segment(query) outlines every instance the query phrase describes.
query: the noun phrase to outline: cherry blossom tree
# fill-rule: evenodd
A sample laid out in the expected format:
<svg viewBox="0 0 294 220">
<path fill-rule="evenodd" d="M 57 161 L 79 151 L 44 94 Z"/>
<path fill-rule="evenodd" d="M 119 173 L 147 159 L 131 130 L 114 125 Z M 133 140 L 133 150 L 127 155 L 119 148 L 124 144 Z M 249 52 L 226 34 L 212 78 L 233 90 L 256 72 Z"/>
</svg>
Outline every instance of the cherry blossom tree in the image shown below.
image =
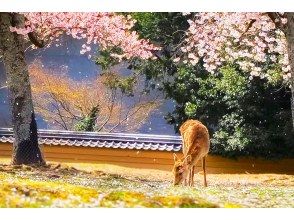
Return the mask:
<svg viewBox="0 0 294 220">
<path fill-rule="evenodd" d="M 238 64 L 241 69 L 249 74 L 249 78 L 257 77 L 266 78 L 271 81 L 278 71 L 282 80 L 291 87 L 292 95 L 292 108 L 293 128 L 294 126 L 294 76 L 293 72 L 294 68 L 294 13 L 204 13 L 197 13 L 194 18 L 188 21 L 190 26 L 186 34 L 186 38 L 182 43 L 180 50 L 181 54 L 174 59 L 175 62 L 183 61 L 192 65 L 196 65 L 201 57 L 203 59 L 204 65 L 208 72 L 215 73 L 219 67 L 225 64 L 232 63 Z"/>
<path fill-rule="evenodd" d="M 135 57 L 143 59 L 148 59 L 153 57 L 153 51 L 158 49 L 146 40 L 140 39 L 136 32 L 131 31 L 135 21 L 129 17 L 125 18 L 124 16 L 113 13 L 40 13 L 0 13 L 0 56 L 3 60 L 7 76 L 7 84 L 11 95 L 12 121 L 15 140 L 14 142 L 12 164 L 27 164 L 36 163 L 41 164 L 45 163 L 44 159 L 41 154 L 38 144 L 37 127 L 35 119 L 31 91 L 28 69 L 24 53 L 24 45 L 28 40 L 36 47 L 48 47 L 59 42 L 58 38 L 65 33 L 77 39 L 85 39 L 86 43 L 81 47 L 81 53 L 83 54 L 91 50 L 90 44 L 98 44 L 102 50 L 109 48 L 119 48 L 119 50 L 113 50 L 112 56 L 120 60 Z"/>
<path fill-rule="evenodd" d="M 45 44 L 49 47 L 54 43 L 59 42 L 59 37 L 64 33 L 78 39 L 85 39 L 87 43 L 82 46 L 81 53 L 83 54 L 91 50 L 90 44 L 99 44 L 100 49 L 103 50 L 112 47 L 118 47 L 123 50 L 121 54 L 114 53 L 113 55 L 121 59 L 125 58 L 129 59 L 133 57 L 139 57 L 143 59 L 147 59 L 153 56 L 151 51 L 159 49 L 146 40 L 140 39 L 137 33 L 131 30 L 135 22 L 130 16 L 126 17 L 122 15 L 118 15 L 114 13 L 67 13 L 62 12 L 60 13 L 23 13 L 26 19 L 24 27 L 20 28 L 15 27 L 11 27 L 10 30 L 26 36 L 27 34 L 29 38 L 37 47 L 41 47 Z M 37 36 L 43 41 L 38 41 L 35 36 Z"/>
</svg>

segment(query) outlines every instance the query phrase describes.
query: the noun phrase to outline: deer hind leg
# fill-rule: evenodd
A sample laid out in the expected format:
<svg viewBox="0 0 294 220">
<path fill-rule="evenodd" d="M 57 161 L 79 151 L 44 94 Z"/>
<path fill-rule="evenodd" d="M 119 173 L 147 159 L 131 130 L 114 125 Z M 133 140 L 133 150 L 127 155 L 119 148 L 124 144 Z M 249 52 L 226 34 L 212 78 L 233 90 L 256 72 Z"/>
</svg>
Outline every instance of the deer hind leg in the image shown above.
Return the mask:
<svg viewBox="0 0 294 220">
<path fill-rule="evenodd" d="M 206 156 L 205 155 L 202 159 L 202 166 L 204 174 L 204 186 L 207 187 L 206 172 L 206 161 L 205 160 Z"/>
<path fill-rule="evenodd" d="M 189 170 L 188 176 L 186 178 L 186 184 L 187 182 L 186 186 L 190 186 L 191 176 L 191 170 Z"/>
<path fill-rule="evenodd" d="M 193 166 L 191 169 L 191 185 L 189 185 L 193 187 L 194 185 L 194 175 L 196 167 L 197 166 Z"/>
</svg>

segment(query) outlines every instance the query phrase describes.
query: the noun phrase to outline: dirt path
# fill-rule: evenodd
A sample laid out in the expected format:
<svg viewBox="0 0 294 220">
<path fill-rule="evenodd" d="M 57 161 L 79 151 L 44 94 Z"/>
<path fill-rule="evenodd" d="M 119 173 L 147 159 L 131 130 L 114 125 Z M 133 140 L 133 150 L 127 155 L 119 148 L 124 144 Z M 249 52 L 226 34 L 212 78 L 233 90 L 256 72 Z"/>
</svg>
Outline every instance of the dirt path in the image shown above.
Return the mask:
<svg viewBox="0 0 294 220">
<path fill-rule="evenodd" d="M 235 186 L 272 186 L 270 187 L 279 186 L 285 186 L 294 187 L 294 175 L 278 174 L 269 173 L 265 174 L 253 174 L 245 173 L 243 174 L 208 174 L 207 178 L 209 186 Z M 107 164 L 101 164 L 79 163 L 62 163 L 65 165 L 76 168 L 76 169 L 90 172 L 97 171 L 101 171 L 110 174 L 119 175 L 126 178 L 135 180 L 139 180 L 149 182 L 159 182 L 172 183 L 172 173 L 167 171 L 156 170 L 148 169 L 141 169 L 131 168 L 113 165 Z M 201 172 L 198 172 L 195 176 L 195 187 L 203 185 L 203 176 Z M 4 164 L 8 164 L 10 160 L 2 160 L 0 163 Z M 59 163 L 47 163 L 50 164 L 56 165 Z"/>
</svg>

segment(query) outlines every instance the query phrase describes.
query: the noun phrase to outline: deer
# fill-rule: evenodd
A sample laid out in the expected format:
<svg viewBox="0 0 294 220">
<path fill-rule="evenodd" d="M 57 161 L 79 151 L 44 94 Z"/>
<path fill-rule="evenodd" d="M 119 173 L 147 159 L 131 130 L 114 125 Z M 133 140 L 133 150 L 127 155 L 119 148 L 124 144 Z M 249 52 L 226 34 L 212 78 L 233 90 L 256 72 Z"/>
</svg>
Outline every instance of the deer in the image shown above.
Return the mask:
<svg viewBox="0 0 294 220">
<path fill-rule="evenodd" d="M 179 129 L 182 139 L 183 145 L 182 149 L 184 157 L 180 160 L 174 152 L 174 166 L 172 171 L 174 175 L 174 179 L 173 184 L 178 185 L 184 183 L 185 186 L 194 186 L 194 174 L 197 162 L 202 159 L 202 165 L 204 176 L 204 186 L 207 187 L 206 172 L 206 164 L 205 159 L 209 151 L 210 145 L 210 140 L 208 130 L 205 125 L 204 125 L 199 121 L 190 119 L 183 123 Z"/>
</svg>

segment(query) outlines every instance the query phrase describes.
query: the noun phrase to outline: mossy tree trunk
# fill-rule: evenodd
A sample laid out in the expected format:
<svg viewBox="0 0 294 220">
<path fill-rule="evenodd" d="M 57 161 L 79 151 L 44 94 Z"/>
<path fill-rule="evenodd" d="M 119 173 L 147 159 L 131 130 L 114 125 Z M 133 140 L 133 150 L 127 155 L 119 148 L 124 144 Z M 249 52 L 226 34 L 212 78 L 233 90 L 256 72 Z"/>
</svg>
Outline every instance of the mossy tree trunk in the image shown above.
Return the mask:
<svg viewBox="0 0 294 220">
<path fill-rule="evenodd" d="M 20 27 L 24 24 L 24 16 L 17 13 L 0 13 L 0 50 L 3 54 L 2 58 L 7 76 L 7 84 L 10 95 L 10 101 L 12 112 L 12 122 L 14 134 L 14 139 L 12 159 L 12 164 L 44 164 L 45 162 L 42 156 L 38 143 L 37 127 L 34 113 L 29 76 L 27 64 L 25 60 L 24 47 L 24 36 L 18 34 L 10 31 L 9 26 Z"/>
</svg>

